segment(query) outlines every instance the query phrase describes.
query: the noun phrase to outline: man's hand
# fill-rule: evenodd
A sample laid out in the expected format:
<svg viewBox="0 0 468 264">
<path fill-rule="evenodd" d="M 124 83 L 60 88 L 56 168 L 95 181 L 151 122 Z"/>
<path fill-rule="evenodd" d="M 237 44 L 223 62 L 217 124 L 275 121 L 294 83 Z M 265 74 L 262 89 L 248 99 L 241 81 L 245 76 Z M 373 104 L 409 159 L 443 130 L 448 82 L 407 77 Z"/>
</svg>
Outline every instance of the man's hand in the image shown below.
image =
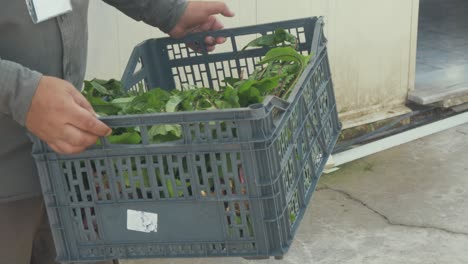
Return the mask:
<svg viewBox="0 0 468 264">
<path fill-rule="evenodd" d="M 190 33 L 223 29 L 224 27 L 222 23 L 214 16 L 220 14 L 227 17 L 233 17 L 234 13 L 230 10 L 224 2 L 212 2 L 190 1 L 184 13 L 177 24 L 169 33 L 170 36 L 176 38 L 180 38 Z M 220 38 L 207 37 L 205 41 L 208 51 L 213 51 L 216 44 L 221 44 L 225 42 L 225 38 L 218 37 Z"/>
<path fill-rule="evenodd" d="M 48 144 L 54 151 L 65 154 L 72 154 L 81 152 L 91 145 L 96 143 L 99 136 L 105 136 L 110 135 L 111 129 L 96 118 L 95 113 L 88 101 L 69 83 L 63 80 L 52 77 L 44 76 L 40 81 L 29 110 L 26 121 L 26 126 L 30 131 Z"/>
</svg>

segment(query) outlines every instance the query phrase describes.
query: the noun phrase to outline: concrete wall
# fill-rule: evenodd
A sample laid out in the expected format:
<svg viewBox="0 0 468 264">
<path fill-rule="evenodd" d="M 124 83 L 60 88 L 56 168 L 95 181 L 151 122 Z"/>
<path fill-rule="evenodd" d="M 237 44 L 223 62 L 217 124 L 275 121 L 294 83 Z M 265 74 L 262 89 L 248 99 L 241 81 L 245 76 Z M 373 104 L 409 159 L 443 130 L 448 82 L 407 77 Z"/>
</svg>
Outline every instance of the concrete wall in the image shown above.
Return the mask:
<svg viewBox="0 0 468 264">
<path fill-rule="evenodd" d="M 326 23 L 326 34 L 329 41 L 329 53 L 339 110 L 344 118 L 373 112 L 404 104 L 408 91 L 414 87 L 414 75 L 418 9 L 420 0 L 292 0 L 288 1 L 270 0 L 225 0 L 237 15 L 232 19 L 222 19 L 227 28 L 310 16 L 324 16 Z M 135 22 L 100 1 L 92 1 L 90 8 L 90 45 L 87 78 L 95 77 L 106 78 L 120 78 L 132 49 L 138 43 L 146 39 L 164 36 L 159 31 L 144 24 Z"/>
</svg>

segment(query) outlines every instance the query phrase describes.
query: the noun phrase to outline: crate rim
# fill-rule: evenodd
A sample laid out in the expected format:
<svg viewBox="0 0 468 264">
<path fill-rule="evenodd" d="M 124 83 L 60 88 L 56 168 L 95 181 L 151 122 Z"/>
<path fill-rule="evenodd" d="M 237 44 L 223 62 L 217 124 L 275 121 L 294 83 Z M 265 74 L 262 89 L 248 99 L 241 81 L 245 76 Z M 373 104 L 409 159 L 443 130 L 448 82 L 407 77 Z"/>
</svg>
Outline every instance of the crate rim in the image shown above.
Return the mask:
<svg viewBox="0 0 468 264">
<path fill-rule="evenodd" d="M 303 18 L 290 19 L 272 22 L 266 22 L 245 26 L 241 26 L 210 31 L 192 33 L 185 36 L 181 38 L 177 39 L 170 37 L 150 38 L 142 41 L 133 48 L 136 49 L 142 46 L 148 42 L 157 41 L 161 41 L 165 43 L 177 41 L 178 42 L 188 42 L 198 40 L 202 37 L 210 36 L 217 37 L 221 37 L 231 35 L 232 31 L 241 30 L 258 33 L 258 27 L 270 26 L 279 25 L 289 24 L 293 24 L 306 21 L 315 21 L 316 24 L 324 24 L 324 16 L 308 16 Z M 242 35 L 251 34 L 252 33 L 246 33 Z"/>
</svg>

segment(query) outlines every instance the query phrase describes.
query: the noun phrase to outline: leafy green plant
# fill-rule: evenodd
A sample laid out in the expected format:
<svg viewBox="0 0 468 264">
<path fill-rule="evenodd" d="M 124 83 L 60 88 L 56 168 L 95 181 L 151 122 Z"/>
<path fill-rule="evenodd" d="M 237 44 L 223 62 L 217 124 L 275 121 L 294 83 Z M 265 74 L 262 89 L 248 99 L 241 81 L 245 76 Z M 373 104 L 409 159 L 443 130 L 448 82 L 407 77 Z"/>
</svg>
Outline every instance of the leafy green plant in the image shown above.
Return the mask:
<svg viewBox="0 0 468 264">
<path fill-rule="evenodd" d="M 250 76 L 237 78 L 227 77 L 224 81 L 225 85 L 216 90 L 204 87 L 192 87 L 182 90 L 166 90 L 159 88 L 151 89 L 145 92 L 141 85 L 129 91 L 124 90 L 121 82 L 113 79 L 109 80 L 94 79 L 86 82 L 82 93 L 100 116 L 129 115 L 155 113 L 167 113 L 187 111 L 204 111 L 208 110 L 247 107 L 253 104 L 262 103 L 266 96 L 273 95 L 286 99 L 290 94 L 311 58 L 312 54 L 305 56 L 297 52 L 298 42 L 295 36 L 283 29 L 279 29 L 253 40 L 238 53 L 238 57 L 248 48 L 269 48 L 264 57 L 258 62 L 257 67 Z M 182 139 L 183 135 L 182 127 L 177 124 L 158 124 L 147 127 L 148 143 L 162 143 L 176 141 Z M 141 127 L 126 127 L 122 128 L 114 128 L 113 134 L 106 139 L 110 144 L 140 144 L 142 140 Z M 172 182 L 168 180 L 165 184 L 168 190 L 169 198 L 182 196 L 183 192 L 176 192 Z M 233 182 L 225 183 L 223 175 L 219 172 L 220 182 L 231 186 L 231 190 L 234 194 L 236 190 Z M 209 189 L 201 192 L 202 196 L 214 194 L 214 183 L 212 182 Z M 183 183 L 178 179 L 174 179 L 177 187 L 184 186 L 190 189 L 190 184 Z M 124 175 L 126 187 L 131 187 L 129 175 Z M 242 167 L 239 167 L 239 177 L 242 183 L 244 178 Z M 147 174 L 143 176 L 145 186 L 149 186 L 149 178 Z M 200 124 L 200 130 L 210 129 L 204 124 Z M 157 183 L 162 184 L 161 180 L 158 176 Z M 207 169 L 212 165 L 206 163 Z M 221 122 L 220 126 L 227 125 Z M 96 144 L 102 144 L 99 140 Z M 140 189 L 139 183 L 136 187 Z"/>
<path fill-rule="evenodd" d="M 249 47 L 272 47 L 281 44 L 284 46 L 289 45 L 296 47 L 297 43 L 297 40 L 295 36 L 291 34 L 287 31 L 281 28 L 277 28 L 273 33 L 274 34 L 267 34 L 253 40 L 246 45 L 242 50 L 242 51 L 248 48 Z"/>
<path fill-rule="evenodd" d="M 253 104 L 262 103 L 266 95 L 272 95 L 287 98 L 310 60 L 312 55 L 305 56 L 296 51 L 297 41 L 295 36 L 282 29 L 277 29 L 271 34 L 264 35 L 250 42 L 239 54 L 249 47 L 269 47 L 270 49 L 259 63 L 259 67 L 246 79 L 229 77 L 224 80 L 225 85 L 217 91 L 209 88 L 201 87 L 194 87 L 182 91 L 176 90 L 169 91 L 158 88 L 145 92 L 140 88 L 135 91 L 125 91 L 119 81 L 113 79 L 108 81 L 96 79 L 85 82 L 85 87 L 82 93 L 100 116 L 123 115 L 169 112 L 194 111 L 247 107 Z M 150 143 L 163 143 L 182 139 L 182 129 L 179 125 L 165 124 L 159 124 L 148 129 Z M 129 128 L 127 129 L 115 129 L 113 135 L 109 136 L 108 141 L 112 144 L 141 144 L 141 136 L 139 136 L 139 128 Z"/>
</svg>

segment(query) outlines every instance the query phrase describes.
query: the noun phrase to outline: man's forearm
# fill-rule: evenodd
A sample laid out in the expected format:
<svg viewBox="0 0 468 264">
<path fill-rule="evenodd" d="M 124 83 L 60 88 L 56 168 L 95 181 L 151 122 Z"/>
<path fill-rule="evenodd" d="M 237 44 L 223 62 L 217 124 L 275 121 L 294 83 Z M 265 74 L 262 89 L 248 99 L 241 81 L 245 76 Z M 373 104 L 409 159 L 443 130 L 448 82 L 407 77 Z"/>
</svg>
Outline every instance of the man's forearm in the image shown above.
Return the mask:
<svg viewBox="0 0 468 264">
<path fill-rule="evenodd" d="M 0 59 L 0 113 L 10 116 L 21 125 L 25 125 L 27 114 L 33 97 L 37 88 L 39 82 L 42 77 L 42 74 L 31 70 L 19 64 L 9 61 Z"/>
<path fill-rule="evenodd" d="M 148 24 L 159 28 L 166 33 L 170 31 L 177 23 L 184 12 L 187 5 L 187 0 L 105 0 L 103 1 L 115 7 L 130 17 L 138 21 L 142 21 Z"/>
</svg>

